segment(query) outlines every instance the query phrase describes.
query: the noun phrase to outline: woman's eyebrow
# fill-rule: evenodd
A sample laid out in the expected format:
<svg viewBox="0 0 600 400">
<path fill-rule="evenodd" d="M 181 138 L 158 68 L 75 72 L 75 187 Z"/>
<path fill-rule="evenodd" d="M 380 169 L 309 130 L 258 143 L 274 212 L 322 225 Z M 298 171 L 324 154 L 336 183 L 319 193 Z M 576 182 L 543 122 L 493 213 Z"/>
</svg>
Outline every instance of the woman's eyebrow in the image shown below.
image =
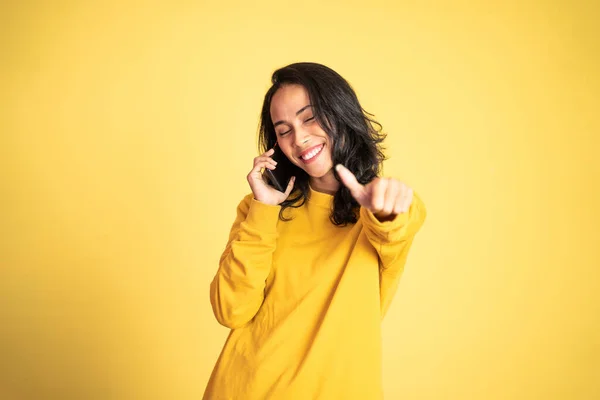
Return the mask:
<svg viewBox="0 0 600 400">
<path fill-rule="evenodd" d="M 296 112 L 296 117 L 308 108 L 313 106 L 310 104 L 308 104 Z M 273 126 L 276 127 L 281 124 L 285 123 L 286 122 L 282 120 L 275 122 Z"/>
</svg>

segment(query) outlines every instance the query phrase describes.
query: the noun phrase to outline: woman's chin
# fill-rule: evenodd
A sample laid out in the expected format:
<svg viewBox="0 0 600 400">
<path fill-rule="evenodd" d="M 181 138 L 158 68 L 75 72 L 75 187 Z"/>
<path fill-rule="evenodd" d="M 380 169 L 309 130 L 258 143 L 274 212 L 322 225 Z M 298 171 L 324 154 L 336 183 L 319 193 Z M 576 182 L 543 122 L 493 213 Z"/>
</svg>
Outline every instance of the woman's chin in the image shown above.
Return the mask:
<svg viewBox="0 0 600 400">
<path fill-rule="evenodd" d="M 311 178 L 316 179 L 321 179 L 326 177 L 329 175 L 333 175 L 333 166 L 326 167 L 324 166 L 322 167 L 313 169 L 311 168 L 303 168 L 305 171 Z"/>
</svg>

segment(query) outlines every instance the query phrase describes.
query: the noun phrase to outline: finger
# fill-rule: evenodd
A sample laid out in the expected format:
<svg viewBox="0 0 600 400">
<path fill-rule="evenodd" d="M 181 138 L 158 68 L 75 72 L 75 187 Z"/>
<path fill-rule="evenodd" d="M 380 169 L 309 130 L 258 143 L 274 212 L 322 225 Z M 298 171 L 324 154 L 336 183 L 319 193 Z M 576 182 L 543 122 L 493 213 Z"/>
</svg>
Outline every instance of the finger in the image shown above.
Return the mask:
<svg viewBox="0 0 600 400">
<path fill-rule="evenodd" d="M 278 166 L 277 165 L 277 161 L 275 161 L 269 158 L 261 158 L 254 161 L 254 167 L 255 167 L 260 164 L 261 165 L 268 164 L 273 166 L 274 167 Z"/>
<path fill-rule="evenodd" d="M 271 148 L 261 155 L 262 156 L 270 156 L 274 154 L 275 150 L 275 148 Z"/>
<path fill-rule="evenodd" d="M 272 160 L 271 156 L 274 154 L 274 149 L 271 149 L 254 158 L 254 164 L 255 166 L 257 162 L 262 161 L 267 159 L 271 159 Z"/>
<path fill-rule="evenodd" d="M 385 196 L 388 184 L 388 180 L 385 178 L 375 178 L 369 185 L 369 191 L 367 191 L 371 193 L 370 205 L 371 203 L 371 211 L 378 214 L 382 212 L 385 204 Z"/>
<path fill-rule="evenodd" d="M 382 209 L 382 213 L 385 217 L 394 213 L 394 209 L 401 194 L 400 191 L 401 187 L 399 182 L 393 179 L 389 179 L 387 184 L 387 188 L 385 193 L 384 204 Z"/>
<path fill-rule="evenodd" d="M 349 189 L 352 195 L 359 203 L 359 204 L 363 205 L 365 194 L 365 187 L 359 183 L 353 173 L 341 164 L 336 165 L 336 170 L 343 184 Z"/>
<path fill-rule="evenodd" d="M 273 170 L 277 167 L 271 162 L 267 160 L 266 160 L 256 164 L 262 168 L 268 168 Z"/>
<path fill-rule="evenodd" d="M 412 197 L 412 189 L 402 183 L 401 194 L 398 199 L 397 203 L 395 207 L 395 213 L 400 214 L 408 211 Z"/>
<path fill-rule="evenodd" d="M 256 166 L 257 163 L 264 162 L 268 162 L 275 166 L 277 165 L 277 162 L 271 158 L 269 157 L 265 157 L 259 156 L 254 159 L 254 165 Z"/>
<path fill-rule="evenodd" d="M 255 165 L 251 171 L 252 174 L 260 174 L 261 170 L 264 168 L 266 168 L 270 170 L 274 170 L 276 167 L 271 164 L 271 163 L 264 161 L 256 164 Z"/>
<path fill-rule="evenodd" d="M 396 199 L 394 207 L 393 214 L 397 215 L 403 213 L 405 196 L 402 192 Z"/>
<path fill-rule="evenodd" d="M 286 197 L 287 198 L 290 194 L 294 186 L 295 180 L 295 176 L 292 176 L 290 180 L 284 193 Z"/>
<path fill-rule="evenodd" d="M 407 187 L 407 193 L 404 199 L 402 207 L 402 212 L 408 212 L 412 203 L 413 198 L 414 196 L 414 192 L 412 188 Z"/>
</svg>

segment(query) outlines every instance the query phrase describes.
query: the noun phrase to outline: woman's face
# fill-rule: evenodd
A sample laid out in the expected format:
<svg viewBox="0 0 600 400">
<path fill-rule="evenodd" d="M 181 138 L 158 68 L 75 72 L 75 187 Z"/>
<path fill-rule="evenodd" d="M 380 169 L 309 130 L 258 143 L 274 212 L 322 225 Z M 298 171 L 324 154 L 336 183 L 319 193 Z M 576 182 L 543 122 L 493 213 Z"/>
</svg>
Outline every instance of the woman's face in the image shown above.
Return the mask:
<svg viewBox="0 0 600 400">
<path fill-rule="evenodd" d="M 278 145 L 290 161 L 305 171 L 313 178 L 322 178 L 332 170 L 333 166 L 331 155 L 331 142 L 329 137 L 316 120 L 307 90 L 302 85 L 283 85 L 273 96 L 270 107 L 270 113 L 275 129 Z"/>
</svg>

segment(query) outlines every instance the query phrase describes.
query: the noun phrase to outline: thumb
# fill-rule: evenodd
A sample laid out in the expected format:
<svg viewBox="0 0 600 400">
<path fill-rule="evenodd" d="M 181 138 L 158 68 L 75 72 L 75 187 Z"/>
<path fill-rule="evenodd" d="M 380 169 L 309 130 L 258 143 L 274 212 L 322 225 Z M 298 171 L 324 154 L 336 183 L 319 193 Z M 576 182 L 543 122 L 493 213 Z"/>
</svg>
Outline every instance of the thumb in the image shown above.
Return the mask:
<svg viewBox="0 0 600 400">
<path fill-rule="evenodd" d="M 287 198 L 290 194 L 291 193 L 294 186 L 295 180 L 295 176 L 292 176 L 289 181 L 286 189 L 284 193 L 286 197 Z"/>
<path fill-rule="evenodd" d="M 335 168 L 339 175 L 342 182 L 350 191 L 353 196 L 360 204 L 365 194 L 365 187 L 357 181 L 356 177 L 352 172 L 342 165 L 338 164 Z"/>
</svg>

